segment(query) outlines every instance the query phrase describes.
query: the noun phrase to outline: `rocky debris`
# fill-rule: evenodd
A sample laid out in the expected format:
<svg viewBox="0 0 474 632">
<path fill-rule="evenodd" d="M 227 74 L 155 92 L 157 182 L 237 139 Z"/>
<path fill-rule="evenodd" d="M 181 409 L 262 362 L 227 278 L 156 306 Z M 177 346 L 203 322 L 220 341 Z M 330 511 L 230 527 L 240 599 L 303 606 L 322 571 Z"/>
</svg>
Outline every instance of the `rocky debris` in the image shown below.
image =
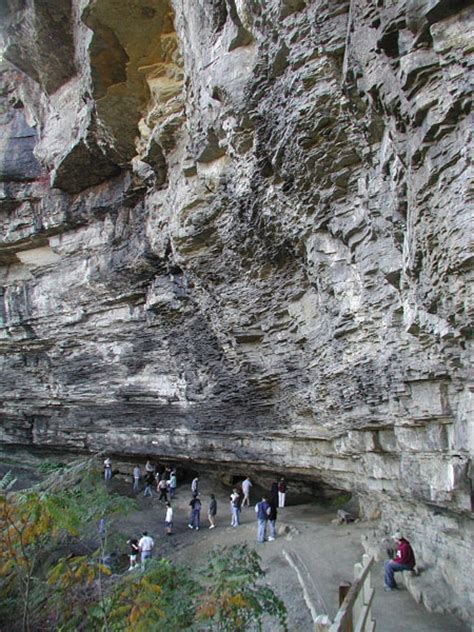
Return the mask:
<svg viewBox="0 0 474 632">
<path fill-rule="evenodd" d="M 5 150 L 0 170 L 0 293 L 1 439 L 4 444 L 163 457 L 176 461 L 268 476 L 275 472 L 325 488 L 358 493 L 367 515 L 379 516 L 383 524 L 403 523 L 423 557 L 446 560 L 432 572 L 446 578 L 444 606 L 466 615 L 470 611 L 461 570 L 471 558 L 464 545 L 472 532 L 472 435 L 469 400 L 471 275 L 469 181 L 471 131 L 472 10 L 468 2 L 408 1 L 376 6 L 367 0 L 270 1 L 263 6 L 248 2 L 172 3 L 61 2 L 55 6 L 34 0 L 2 7 L 2 40 L 10 66 L 1 66 L 1 146 Z"/>
</svg>

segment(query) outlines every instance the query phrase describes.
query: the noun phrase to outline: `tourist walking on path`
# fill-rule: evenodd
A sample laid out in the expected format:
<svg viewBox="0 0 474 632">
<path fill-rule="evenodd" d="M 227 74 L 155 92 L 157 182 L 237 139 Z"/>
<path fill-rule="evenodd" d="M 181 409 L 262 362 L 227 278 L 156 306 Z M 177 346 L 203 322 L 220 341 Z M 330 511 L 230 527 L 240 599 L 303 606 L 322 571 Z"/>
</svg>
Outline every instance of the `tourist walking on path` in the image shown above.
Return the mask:
<svg viewBox="0 0 474 632">
<path fill-rule="evenodd" d="M 214 494 L 210 494 L 210 500 L 208 508 L 208 519 L 210 524 L 209 529 L 211 529 L 215 528 L 215 519 L 217 512 L 217 502 Z"/>
<path fill-rule="evenodd" d="M 108 456 L 104 461 L 104 479 L 105 481 L 109 481 L 112 477 L 112 462 L 111 460 Z"/>
<path fill-rule="evenodd" d="M 140 465 L 136 465 L 133 470 L 133 491 L 138 493 L 139 489 L 139 484 L 141 477 L 141 470 L 139 466 Z"/>
<path fill-rule="evenodd" d="M 154 483 L 155 479 L 153 473 L 150 471 L 148 471 L 145 477 L 144 482 L 145 482 L 144 497 L 150 496 L 154 495 L 152 493 L 152 487 Z"/>
<path fill-rule="evenodd" d="M 173 509 L 170 503 L 167 500 L 166 505 L 165 525 L 165 529 L 168 536 L 172 534 L 173 520 Z"/>
<path fill-rule="evenodd" d="M 232 493 L 230 496 L 231 518 L 231 526 L 236 527 L 240 525 L 240 507 L 241 497 L 236 488 L 234 488 Z"/>
<path fill-rule="evenodd" d="M 201 503 L 200 499 L 198 495 L 195 495 L 191 500 L 189 504 L 191 508 L 190 523 L 189 521 L 188 527 L 192 529 L 199 530 L 200 526 L 200 521 Z"/>
<path fill-rule="evenodd" d="M 282 477 L 279 482 L 278 485 L 278 507 L 281 508 L 285 507 L 286 496 L 287 488 L 286 483 L 284 478 Z"/>
<path fill-rule="evenodd" d="M 274 541 L 276 538 L 276 531 L 277 509 L 277 500 L 274 496 L 269 502 L 270 510 L 268 514 L 268 518 L 269 534 L 268 541 Z"/>
<path fill-rule="evenodd" d="M 270 510 L 270 506 L 266 496 L 262 496 L 262 500 L 256 504 L 255 509 L 257 516 L 258 529 L 257 536 L 257 542 L 262 543 L 266 540 L 266 531 L 267 521 L 269 516 Z"/>
<path fill-rule="evenodd" d="M 242 508 L 246 506 L 250 506 L 250 491 L 252 486 L 253 486 L 251 481 L 248 476 L 242 483 L 243 500 L 242 501 Z"/>
<path fill-rule="evenodd" d="M 399 531 L 393 534 L 393 538 L 397 543 L 397 548 L 395 556 L 392 560 L 387 560 L 384 564 L 384 587 L 386 591 L 391 591 L 397 588 L 397 585 L 393 574 L 396 572 L 408 570 L 413 570 L 416 564 L 415 556 L 412 548 L 409 542 L 402 535 Z"/>
<path fill-rule="evenodd" d="M 159 496 L 158 501 L 164 500 L 166 503 L 168 500 L 168 484 L 166 479 L 162 478 L 158 483 L 157 488 L 157 492 L 159 492 Z"/>
<path fill-rule="evenodd" d="M 191 493 L 195 496 L 197 496 L 199 493 L 199 478 L 196 476 L 193 480 L 191 484 Z"/>
<path fill-rule="evenodd" d="M 172 469 L 170 476 L 169 481 L 170 499 L 174 499 L 175 495 L 176 495 L 177 481 L 176 470 Z"/>
<path fill-rule="evenodd" d="M 145 471 L 148 473 L 152 473 L 154 476 L 155 472 L 155 466 L 149 461 L 151 460 L 147 460 L 145 467 Z"/>
<path fill-rule="evenodd" d="M 155 545 L 153 538 L 149 536 L 147 531 L 144 531 L 141 538 L 138 543 L 139 548 L 141 555 L 141 565 L 143 570 L 145 566 L 146 560 L 152 557 L 153 550 Z"/>
<path fill-rule="evenodd" d="M 137 538 L 128 539 L 127 543 L 130 547 L 129 560 L 129 566 L 128 570 L 130 571 L 138 566 L 137 557 L 140 552 L 139 544 Z"/>
</svg>

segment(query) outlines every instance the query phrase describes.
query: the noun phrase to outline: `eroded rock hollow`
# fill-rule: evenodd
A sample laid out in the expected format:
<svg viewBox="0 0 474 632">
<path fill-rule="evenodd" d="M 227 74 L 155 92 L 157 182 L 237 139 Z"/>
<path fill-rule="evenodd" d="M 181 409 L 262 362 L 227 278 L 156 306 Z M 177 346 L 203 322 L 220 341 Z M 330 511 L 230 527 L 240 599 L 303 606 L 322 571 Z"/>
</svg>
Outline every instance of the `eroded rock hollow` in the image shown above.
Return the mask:
<svg viewBox="0 0 474 632">
<path fill-rule="evenodd" d="M 423 598 L 431 608 L 449 609 L 468 619 L 472 557 L 471 468 L 474 442 L 469 394 L 469 283 L 472 273 L 470 176 L 473 13 L 470 2 L 439 0 L 370 1 L 366 0 L 175 0 L 120 2 L 113 0 L 2 1 L 0 220 L 1 437 L 3 445 L 78 451 L 105 450 L 118 456 L 152 455 L 241 471 L 276 472 L 359 494 L 361 510 L 387 532 L 396 526 L 405 531 L 435 580 Z"/>
</svg>

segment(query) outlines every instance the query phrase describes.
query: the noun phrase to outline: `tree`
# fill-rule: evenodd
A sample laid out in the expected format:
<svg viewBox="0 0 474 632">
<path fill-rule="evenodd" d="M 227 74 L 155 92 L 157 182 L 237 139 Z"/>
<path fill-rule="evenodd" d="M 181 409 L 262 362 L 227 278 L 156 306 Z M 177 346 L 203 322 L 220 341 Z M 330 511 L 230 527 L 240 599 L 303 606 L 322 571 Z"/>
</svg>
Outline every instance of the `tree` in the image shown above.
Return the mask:
<svg viewBox="0 0 474 632">
<path fill-rule="evenodd" d="M 174 566 L 169 560 L 163 559 L 158 561 L 152 559 L 148 564 L 144 573 L 139 572 L 124 577 L 121 582 L 116 585 L 111 599 L 110 618 L 111 622 L 127 632 L 149 632 L 150 630 L 163 629 L 174 631 L 190 629 L 194 621 L 195 609 L 194 599 L 200 587 L 187 569 Z"/>
<path fill-rule="evenodd" d="M 50 566 L 67 539 L 69 548 L 74 540 L 80 548 L 85 548 L 84 542 L 89 540 L 100 553 L 91 555 L 91 559 L 98 560 L 93 572 L 100 576 L 105 572 L 103 562 L 105 540 L 101 539 L 97 547 L 97 536 L 96 525 L 101 518 L 126 510 L 134 502 L 109 493 L 97 479 L 97 474 L 91 469 L 91 462 L 74 465 L 69 471 L 54 474 L 49 487 L 60 491 L 44 491 L 32 490 L 24 492 L 3 492 L 0 496 L 0 590 L 1 595 L 8 600 L 11 615 L 15 615 L 15 607 L 19 607 L 21 612 L 21 629 L 27 631 L 31 629 L 31 603 L 35 601 L 35 610 L 38 617 L 47 610 L 50 604 L 51 590 L 46 581 L 46 567 Z"/>
<path fill-rule="evenodd" d="M 264 618 L 269 616 L 277 619 L 281 627 L 286 631 L 286 610 L 284 604 L 275 594 L 272 589 L 262 583 L 264 572 L 260 565 L 260 557 L 256 551 L 245 546 L 236 546 L 231 548 L 221 548 L 212 556 L 205 573 L 207 580 L 204 594 L 200 597 L 197 612 L 198 629 L 232 632 L 255 630 L 261 630 Z"/>
</svg>

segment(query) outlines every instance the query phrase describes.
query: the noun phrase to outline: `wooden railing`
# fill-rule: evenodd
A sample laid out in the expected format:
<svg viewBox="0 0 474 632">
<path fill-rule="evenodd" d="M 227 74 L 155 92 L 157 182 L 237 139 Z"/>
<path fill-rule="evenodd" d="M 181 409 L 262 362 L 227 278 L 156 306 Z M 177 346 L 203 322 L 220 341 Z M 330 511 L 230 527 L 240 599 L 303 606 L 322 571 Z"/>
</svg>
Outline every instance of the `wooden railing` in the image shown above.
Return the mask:
<svg viewBox="0 0 474 632">
<path fill-rule="evenodd" d="M 374 632 L 376 623 L 372 620 L 371 612 L 374 590 L 371 586 L 371 568 L 374 562 L 373 558 L 363 554 L 362 562 L 354 565 L 354 583 L 340 585 L 340 608 L 332 624 L 326 615 L 320 615 L 315 620 L 315 632 Z"/>
</svg>

